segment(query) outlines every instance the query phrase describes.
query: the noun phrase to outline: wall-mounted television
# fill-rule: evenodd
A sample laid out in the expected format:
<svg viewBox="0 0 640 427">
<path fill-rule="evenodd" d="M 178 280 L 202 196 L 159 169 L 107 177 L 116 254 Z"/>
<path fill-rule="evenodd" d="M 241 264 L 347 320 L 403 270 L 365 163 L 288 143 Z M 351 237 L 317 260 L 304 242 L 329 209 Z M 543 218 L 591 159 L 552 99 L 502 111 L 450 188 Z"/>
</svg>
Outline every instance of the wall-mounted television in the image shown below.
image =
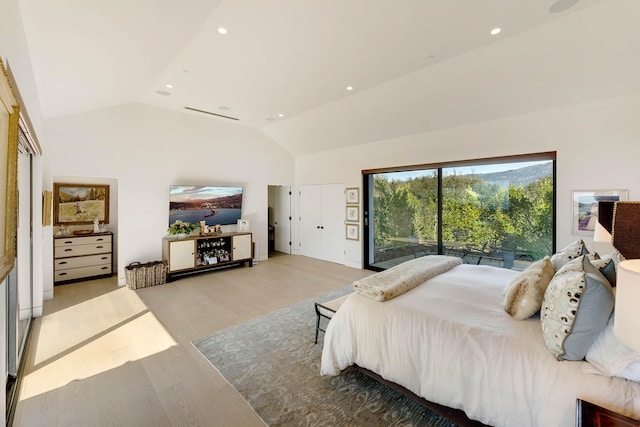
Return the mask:
<svg viewBox="0 0 640 427">
<path fill-rule="evenodd" d="M 237 220 L 241 218 L 242 206 L 243 188 L 231 186 L 204 186 L 170 185 L 169 225 L 177 220 L 197 224 L 201 221 L 205 221 L 206 225 L 222 225 L 237 224 Z"/>
</svg>

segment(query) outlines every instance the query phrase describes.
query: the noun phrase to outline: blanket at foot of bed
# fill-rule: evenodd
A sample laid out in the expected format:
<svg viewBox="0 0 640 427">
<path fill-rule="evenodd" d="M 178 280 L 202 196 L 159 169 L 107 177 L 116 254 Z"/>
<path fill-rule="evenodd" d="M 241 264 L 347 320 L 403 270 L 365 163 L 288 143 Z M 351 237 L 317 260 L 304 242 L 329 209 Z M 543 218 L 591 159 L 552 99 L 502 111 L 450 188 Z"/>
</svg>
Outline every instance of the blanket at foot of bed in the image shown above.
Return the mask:
<svg viewBox="0 0 640 427">
<path fill-rule="evenodd" d="M 438 255 L 431 255 L 405 262 L 383 271 L 354 282 L 353 286 L 357 292 L 374 300 L 379 301 L 386 301 L 396 297 L 412 289 L 425 281 L 449 270 L 458 265 L 462 264 L 462 259 L 457 257 Z"/>
</svg>

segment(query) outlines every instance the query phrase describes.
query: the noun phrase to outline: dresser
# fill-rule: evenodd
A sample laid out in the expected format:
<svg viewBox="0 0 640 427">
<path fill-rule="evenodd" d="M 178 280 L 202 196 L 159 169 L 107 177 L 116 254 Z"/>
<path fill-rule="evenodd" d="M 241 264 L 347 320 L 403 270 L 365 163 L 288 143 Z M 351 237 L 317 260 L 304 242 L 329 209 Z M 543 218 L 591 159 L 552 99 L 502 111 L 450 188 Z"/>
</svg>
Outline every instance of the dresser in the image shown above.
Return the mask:
<svg viewBox="0 0 640 427">
<path fill-rule="evenodd" d="M 113 234 L 108 232 L 79 236 L 54 236 L 54 284 L 64 282 L 81 280 L 103 276 L 110 276 L 113 271 Z"/>
</svg>

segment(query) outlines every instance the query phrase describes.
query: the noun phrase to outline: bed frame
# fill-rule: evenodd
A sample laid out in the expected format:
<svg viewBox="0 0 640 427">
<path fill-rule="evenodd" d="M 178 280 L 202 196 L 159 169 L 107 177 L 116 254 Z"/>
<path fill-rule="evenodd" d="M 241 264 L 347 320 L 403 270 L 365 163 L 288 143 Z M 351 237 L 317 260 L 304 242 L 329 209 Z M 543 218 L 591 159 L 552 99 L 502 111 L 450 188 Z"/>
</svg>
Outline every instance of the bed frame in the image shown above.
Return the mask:
<svg viewBox="0 0 640 427">
<path fill-rule="evenodd" d="M 447 407 L 436 403 L 431 402 L 419 396 L 407 389 L 393 382 L 389 381 L 372 371 L 357 365 L 352 366 L 359 371 L 377 381 L 387 386 L 409 398 L 415 401 L 422 406 L 430 410 L 439 415 L 448 419 L 461 427 L 490 427 L 480 422 L 469 419 L 465 412 L 461 410 Z"/>
</svg>

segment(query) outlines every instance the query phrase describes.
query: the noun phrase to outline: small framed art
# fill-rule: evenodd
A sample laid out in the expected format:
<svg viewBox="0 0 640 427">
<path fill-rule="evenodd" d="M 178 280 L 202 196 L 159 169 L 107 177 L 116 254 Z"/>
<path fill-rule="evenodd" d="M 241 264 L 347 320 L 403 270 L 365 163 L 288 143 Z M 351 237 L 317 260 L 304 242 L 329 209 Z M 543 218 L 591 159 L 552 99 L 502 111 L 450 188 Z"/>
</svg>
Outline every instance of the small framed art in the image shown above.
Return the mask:
<svg viewBox="0 0 640 427">
<path fill-rule="evenodd" d="M 346 221 L 351 222 L 358 222 L 359 220 L 359 206 L 347 206 L 346 209 Z"/>
<path fill-rule="evenodd" d="M 359 240 L 359 225 L 357 224 L 346 224 L 346 239 L 351 240 Z"/>
<path fill-rule="evenodd" d="M 359 202 L 359 188 L 346 188 L 346 203 L 349 204 L 358 204 Z"/>
<path fill-rule="evenodd" d="M 572 191 L 572 235 L 592 236 L 594 232 L 597 221 L 598 213 L 598 201 L 626 201 L 628 198 L 628 190 L 579 190 L 577 191 Z"/>
</svg>

